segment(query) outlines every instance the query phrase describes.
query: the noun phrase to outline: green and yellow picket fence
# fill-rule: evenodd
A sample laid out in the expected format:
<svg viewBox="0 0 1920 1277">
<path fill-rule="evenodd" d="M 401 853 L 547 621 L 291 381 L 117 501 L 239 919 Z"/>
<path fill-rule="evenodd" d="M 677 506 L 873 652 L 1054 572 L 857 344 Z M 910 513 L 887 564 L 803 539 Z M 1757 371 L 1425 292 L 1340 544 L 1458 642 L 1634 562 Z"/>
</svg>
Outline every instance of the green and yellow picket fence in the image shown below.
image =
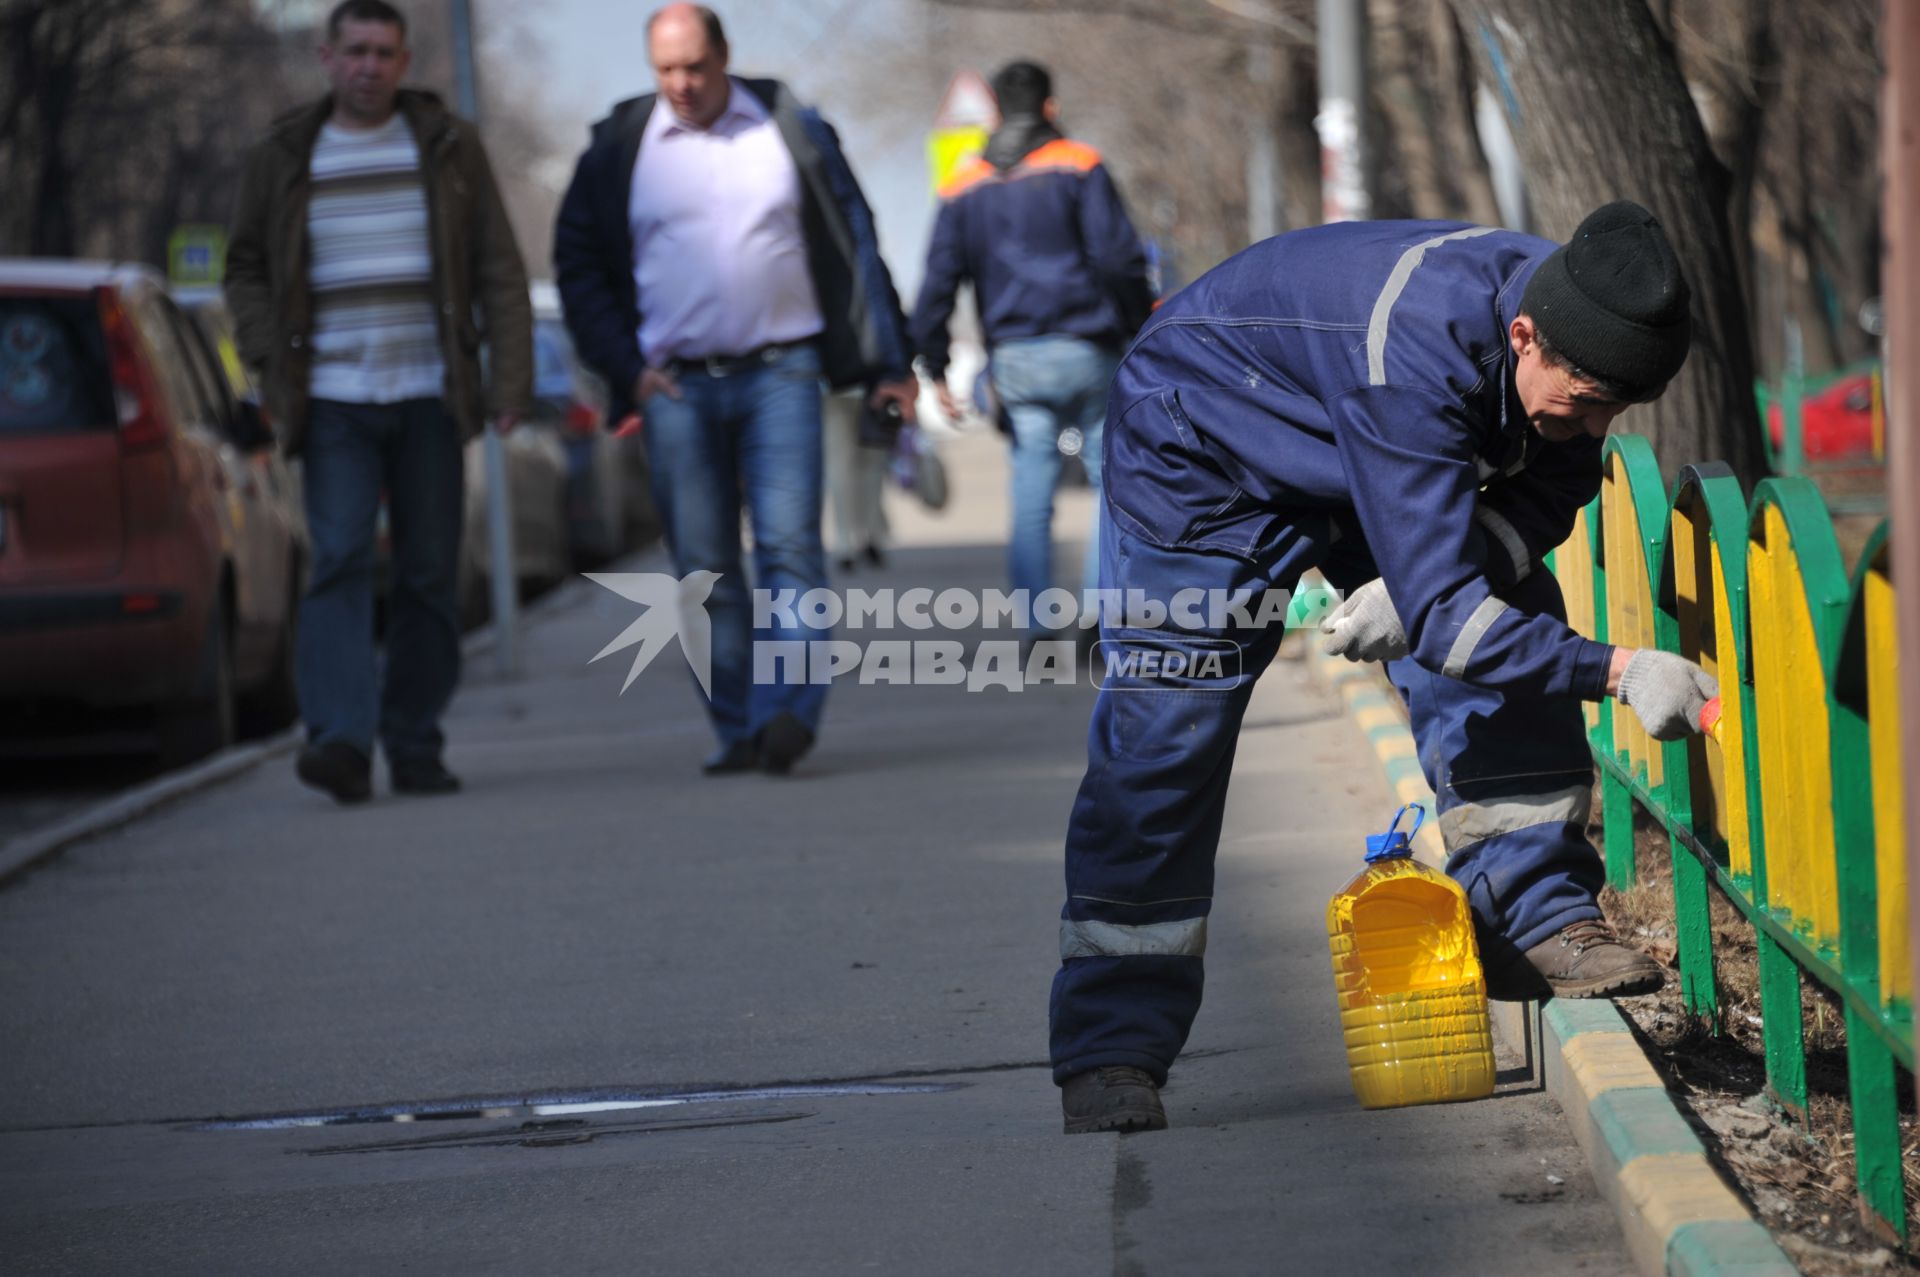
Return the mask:
<svg viewBox="0 0 1920 1277">
<path fill-rule="evenodd" d="M 1720 1023 L 1708 892 L 1717 886 L 1755 928 L 1768 1086 L 1782 1107 L 1804 1118 L 1808 1093 L 1801 982 L 1811 979 L 1833 991 L 1844 1007 L 1858 1192 L 1867 1217 L 1894 1236 L 1907 1237 L 1896 1068 L 1914 1069 L 1906 856 L 1897 697 L 1897 641 L 1885 524 L 1874 534 L 1849 580 L 1826 506 L 1807 478 L 1768 478 L 1748 497 L 1726 466 L 1690 465 L 1668 486 L 1645 439 L 1624 434 L 1607 440 L 1602 491 L 1552 558 L 1573 627 L 1604 642 L 1676 652 L 1700 663 L 1721 681 L 1724 714 L 1716 734 L 1667 743 L 1651 740 L 1630 712 L 1606 702 L 1588 707 L 1589 735 L 1603 787 L 1604 851 L 1609 881 L 1623 889 L 1636 882 L 1633 805 L 1646 807 L 1670 834 L 1681 988 L 1688 1010 Z"/>
</svg>

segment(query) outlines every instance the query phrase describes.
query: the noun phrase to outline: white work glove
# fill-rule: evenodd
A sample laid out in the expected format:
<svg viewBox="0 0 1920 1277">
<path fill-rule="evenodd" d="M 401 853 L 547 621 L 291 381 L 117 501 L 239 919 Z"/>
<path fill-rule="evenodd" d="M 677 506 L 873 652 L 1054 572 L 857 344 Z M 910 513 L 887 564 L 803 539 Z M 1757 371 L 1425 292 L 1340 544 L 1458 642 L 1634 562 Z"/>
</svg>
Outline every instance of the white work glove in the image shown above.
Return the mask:
<svg viewBox="0 0 1920 1277">
<path fill-rule="evenodd" d="M 1621 674 L 1615 698 L 1634 710 L 1646 731 L 1655 739 L 1665 741 L 1676 740 L 1701 731 L 1700 714 L 1709 699 L 1719 694 L 1718 679 L 1684 657 L 1653 649 L 1639 649 L 1633 655 Z"/>
<path fill-rule="evenodd" d="M 1323 633 L 1331 636 L 1323 646 L 1325 653 L 1357 662 L 1386 661 L 1406 656 L 1408 649 L 1406 637 L 1383 580 L 1377 578 L 1355 590 L 1325 618 L 1320 627 Z"/>
</svg>

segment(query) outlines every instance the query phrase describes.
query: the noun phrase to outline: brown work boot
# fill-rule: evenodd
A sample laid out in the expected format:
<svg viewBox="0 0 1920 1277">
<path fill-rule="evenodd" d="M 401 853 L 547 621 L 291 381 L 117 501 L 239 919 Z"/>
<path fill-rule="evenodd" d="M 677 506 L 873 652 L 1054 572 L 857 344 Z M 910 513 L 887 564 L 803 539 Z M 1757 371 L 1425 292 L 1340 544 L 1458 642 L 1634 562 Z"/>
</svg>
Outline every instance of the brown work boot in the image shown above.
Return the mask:
<svg viewBox="0 0 1920 1277">
<path fill-rule="evenodd" d="M 1617 997 L 1652 993 L 1664 984 L 1664 971 L 1654 959 L 1623 944 L 1611 926 L 1602 919 L 1587 919 L 1570 924 L 1555 935 L 1528 949 L 1524 956 L 1556 997 Z"/>
<path fill-rule="evenodd" d="M 1061 1087 L 1065 1133 L 1122 1132 L 1166 1129 L 1167 1123 L 1157 1087 L 1145 1071 L 1131 1066 L 1103 1066 L 1073 1076 Z"/>
</svg>

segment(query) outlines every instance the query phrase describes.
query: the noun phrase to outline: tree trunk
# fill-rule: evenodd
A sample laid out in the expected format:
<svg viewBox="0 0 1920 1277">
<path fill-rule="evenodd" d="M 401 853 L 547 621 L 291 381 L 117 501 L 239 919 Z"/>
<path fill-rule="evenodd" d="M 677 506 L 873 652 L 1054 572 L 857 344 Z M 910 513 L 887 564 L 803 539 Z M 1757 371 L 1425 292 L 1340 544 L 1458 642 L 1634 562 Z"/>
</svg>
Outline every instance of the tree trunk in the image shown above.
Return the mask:
<svg viewBox="0 0 1920 1277">
<path fill-rule="evenodd" d="M 1728 178 L 1710 148 L 1673 51 L 1644 0 L 1593 0 L 1578 6 L 1540 5 L 1528 0 L 1453 0 L 1483 78 L 1513 104 L 1511 122 L 1528 174 L 1528 189 L 1543 235 L 1564 240 L 1589 211 L 1613 199 L 1630 198 L 1650 208 L 1665 226 L 1693 292 L 1693 347 L 1688 362 L 1659 402 L 1629 411 L 1621 425 L 1649 437 L 1668 477 L 1687 463 L 1723 459 L 1749 486 L 1764 474 L 1759 422 L 1753 398 L 1753 352 L 1727 220 Z"/>
<path fill-rule="evenodd" d="M 1320 144 L 1314 123 L 1318 100 L 1315 50 L 1308 44 L 1282 44 L 1276 47 L 1275 108 L 1278 114 L 1277 135 L 1282 182 L 1283 231 L 1319 225 L 1323 206 Z"/>
<path fill-rule="evenodd" d="M 74 256 L 75 219 L 71 205 L 71 171 L 66 145 L 71 116 L 74 74 L 71 64 L 60 65 L 46 78 L 39 105 L 41 129 L 38 170 L 35 182 L 28 242 L 32 256 Z"/>
<path fill-rule="evenodd" d="M 1474 83 L 1471 60 L 1465 52 L 1457 19 L 1444 0 L 1429 0 L 1426 23 L 1433 61 L 1431 71 L 1435 84 L 1436 132 L 1449 142 L 1454 181 L 1459 185 L 1462 210 L 1458 215 L 1481 225 L 1501 225 L 1501 215 L 1487 160 L 1477 132 L 1473 107 Z"/>
<path fill-rule="evenodd" d="M 205 157 L 199 148 L 186 146 L 176 130 L 166 141 L 164 158 L 159 165 L 162 176 L 150 189 L 149 197 L 140 211 L 141 230 L 139 235 L 143 260 L 171 264 L 169 254 L 172 232 L 185 220 L 182 215 L 191 176 L 205 169 Z"/>
<path fill-rule="evenodd" d="M 1757 308 L 1753 236 L 1753 194 L 1765 117 L 1770 97 L 1776 97 L 1781 69 L 1776 56 L 1772 19 L 1778 0 L 1692 0 L 1678 24 L 1670 13 L 1661 23 L 1662 30 L 1680 32 L 1675 42 L 1678 63 L 1695 102 L 1709 145 L 1728 176 L 1726 220 L 1741 288 L 1751 322 L 1757 326 L 1765 312 Z M 1763 343 L 1755 333 L 1756 359 Z"/>
<path fill-rule="evenodd" d="M 1414 15 L 1398 0 L 1372 0 L 1367 7 L 1371 41 L 1371 97 L 1378 124 L 1370 138 L 1380 157 L 1379 190 L 1375 202 L 1375 216 L 1438 219 L 1460 216 L 1444 175 L 1450 160 L 1446 139 L 1438 134 L 1435 108 L 1418 77 L 1422 50 L 1416 47 L 1418 36 L 1407 28 Z"/>
<path fill-rule="evenodd" d="M 1378 118 L 1379 187 L 1374 215 L 1463 220 L 1485 225 L 1499 225 L 1500 215 L 1488 167 L 1473 123 L 1471 66 L 1462 54 L 1457 28 L 1445 0 L 1370 0 L 1369 15 L 1372 43 L 1373 96 Z"/>
</svg>

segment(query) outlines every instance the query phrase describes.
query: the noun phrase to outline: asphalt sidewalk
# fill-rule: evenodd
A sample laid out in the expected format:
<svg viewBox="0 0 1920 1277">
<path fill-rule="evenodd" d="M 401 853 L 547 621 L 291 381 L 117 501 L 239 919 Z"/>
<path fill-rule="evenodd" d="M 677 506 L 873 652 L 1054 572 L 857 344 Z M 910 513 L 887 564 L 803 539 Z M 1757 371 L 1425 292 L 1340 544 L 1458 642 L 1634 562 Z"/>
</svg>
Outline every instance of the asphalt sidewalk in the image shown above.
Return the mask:
<svg viewBox="0 0 1920 1277">
<path fill-rule="evenodd" d="M 1237 761 L 1210 937 L 1208 1004 L 1166 1094 L 1173 1130 L 1155 1135 L 1064 1138 L 1044 1059 L 1065 818 L 1082 765 L 1091 688 L 835 687 L 820 747 L 787 778 L 699 776 L 709 738 L 684 666 L 669 652 L 620 696 L 628 656 L 588 662 L 637 612 L 616 595 L 577 581 L 528 628 L 525 678 L 503 684 L 477 659 L 447 726 L 465 795 L 340 809 L 297 785 L 284 758 L 75 846 L 0 893 L 0 1250 L 9 1272 L 362 1272 L 1509 1273 L 1633 1271 L 1618 1227 L 1537 1067 L 1507 1046 L 1499 1093 L 1476 1104 L 1361 1113 L 1348 1088 L 1322 920 L 1325 903 L 1397 804 L 1364 737 L 1302 661 L 1280 661 L 1258 688 Z M 887 567 L 840 584 L 985 588 L 1003 581 L 1004 459 L 994 439 L 951 445 L 955 510 L 937 517 L 894 505 L 900 542 Z M 395 1124 L 208 1130 L 204 1120 L 436 1103 L 463 1115 Z M 509 1113 L 523 1101 L 681 1099 L 655 1108 Z M 1069 495 L 1061 529 L 1083 526 L 1085 495 Z"/>
</svg>

